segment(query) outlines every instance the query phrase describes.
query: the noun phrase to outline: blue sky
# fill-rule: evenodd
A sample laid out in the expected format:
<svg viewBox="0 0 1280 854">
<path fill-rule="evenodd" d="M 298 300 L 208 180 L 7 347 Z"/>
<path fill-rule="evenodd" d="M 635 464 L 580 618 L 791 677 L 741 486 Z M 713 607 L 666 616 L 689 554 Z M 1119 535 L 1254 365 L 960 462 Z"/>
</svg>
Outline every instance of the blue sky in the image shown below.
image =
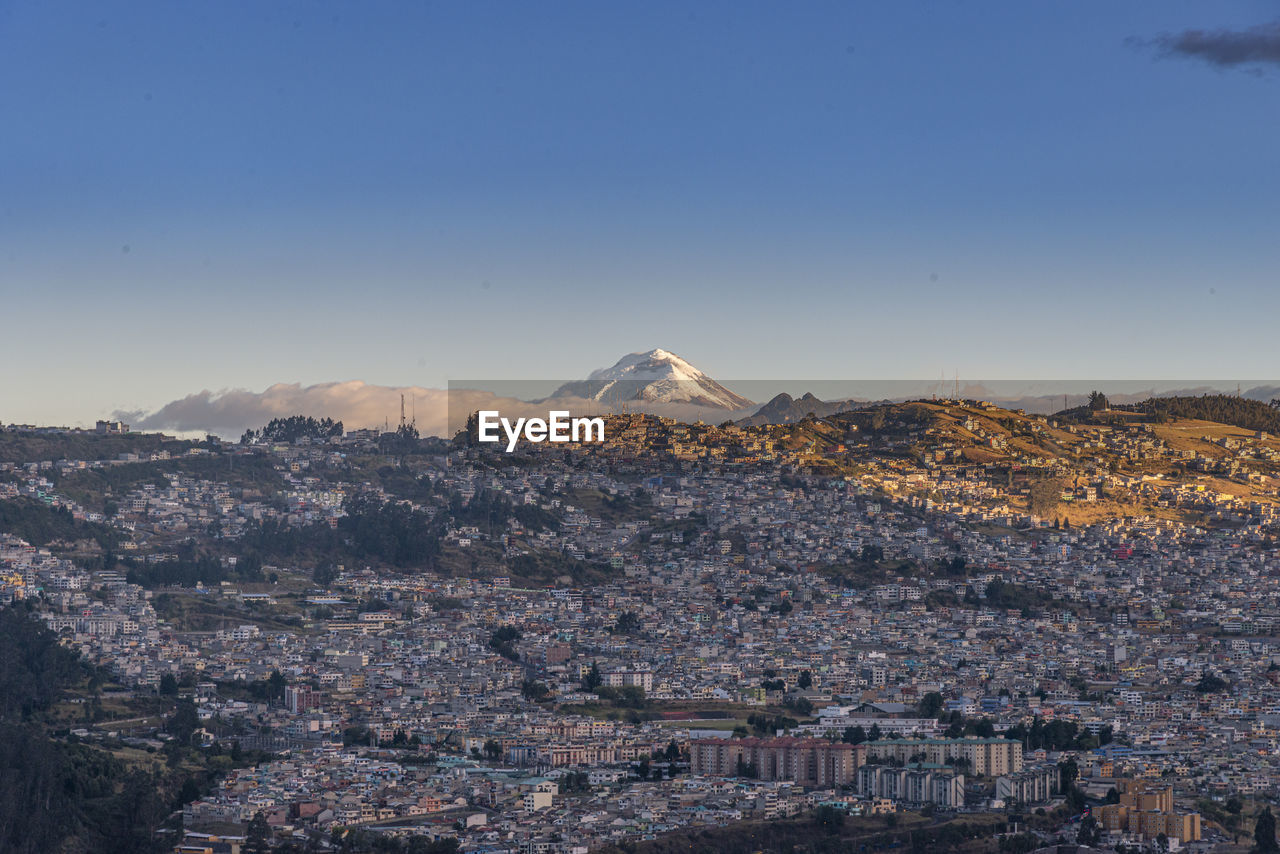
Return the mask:
<svg viewBox="0 0 1280 854">
<path fill-rule="evenodd" d="M 1168 48 L 1188 29 L 1246 32 L 1280 17 L 1275 3 L 1100 2 L 774 3 L 150 3 L 12 2 L 0 5 L 0 362 L 0 421 L 85 422 L 117 409 L 153 409 L 193 391 L 346 380 L 437 387 L 457 377 L 579 377 L 633 350 L 666 347 L 717 377 L 934 377 L 944 370 L 970 377 L 1266 377 L 1277 374 L 1280 252 L 1280 65 L 1273 59 L 1235 64 Z"/>
</svg>

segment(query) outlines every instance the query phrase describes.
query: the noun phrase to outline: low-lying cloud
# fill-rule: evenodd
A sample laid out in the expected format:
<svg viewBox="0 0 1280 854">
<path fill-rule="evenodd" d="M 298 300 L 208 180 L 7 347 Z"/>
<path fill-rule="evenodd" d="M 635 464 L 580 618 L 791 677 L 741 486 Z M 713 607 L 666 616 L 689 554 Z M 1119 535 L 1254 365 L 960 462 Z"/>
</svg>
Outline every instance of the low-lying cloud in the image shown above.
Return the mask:
<svg viewBox="0 0 1280 854">
<path fill-rule="evenodd" d="M 574 415 L 598 415 L 624 407 L 573 397 L 522 400 L 481 390 L 378 386 L 359 381 L 312 384 L 275 384 L 261 392 L 238 389 L 198 392 L 170 402 L 152 413 L 117 411 L 114 416 L 131 424 L 134 429 L 187 433 L 205 432 L 237 440 L 246 429 L 262 427 L 274 418 L 301 415 L 332 418 L 343 422 L 345 429 L 392 427 L 399 423 L 401 394 L 406 402 L 406 415 L 414 415 L 421 436 L 451 437 L 464 427 L 468 415 L 480 409 L 498 410 L 507 418 L 545 417 L 550 410 L 565 410 Z M 1002 406 L 1047 414 L 1088 402 L 1085 394 L 1004 395 L 980 383 L 963 386 L 961 397 L 989 400 Z M 662 404 L 636 401 L 625 404 L 626 409 L 671 417 L 683 421 L 703 420 L 712 423 L 740 419 L 754 412 L 757 406 L 731 412 L 688 404 Z M 1231 393 L 1225 389 L 1203 385 L 1191 387 L 1152 389 L 1108 394 L 1112 403 L 1136 403 L 1151 397 Z M 1242 397 L 1267 402 L 1280 397 L 1280 386 L 1268 383 L 1244 390 Z M 928 396 L 928 391 L 880 399 L 904 400 Z M 1106 391 L 1105 380 L 1097 386 Z"/>
<path fill-rule="evenodd" d="M 479 390 L 380 386 L 357 381 L 305 385 L 278 383 L 261 392 L 238 389 L 215 391 L 205 390 L 174 400 L 152 413 L 117 411 L 114 416 L 131 424 L 134 429 L 190 433 L 203 432 L 237 440 L 246 429 L 262 427 L 274 418 L 296 415 L 331 418 L 342 422 L 345 429 L 396 427 L 399 423 L 401 400 L 403 394 L 407 416 L 414 415 L 421 436 L 450 437 L 463 428 L 469 414 L 481 409 L 499 410 L 507 418 L 546 417 L 550 409 L 565 410 L 574 415 L 595 415 L 617 410 L 621 407 L 575 397 L 561 397 L 527 401 Z M 635 403 L 627 408 L 687 420 L 719 421 L 747 414 L 691 405 Z"/>
<path fill-rule="evenodd" d="M 204 390 L 173 401 L 152 413 L 118 412 L 116 416 L 132 422 L 135 429 L 186 432 L 202 431 L 229 438 L 238 438 L 247 429 L 261 427 L 274 418 L 295 415 L 330 417 L 343 422 L 346 429 L 381 427 L 389 421 L 393 426 L 399 422 L 400 395 L 404 394 L 415 412 L 419 431 L 424 435 L 444 435 L 447 415 L 447 392 L 439 389 L 379 386 L 356 381 L 308 385 L 279 383 L 259 393 L 243 389 Z"/>
<path fill-rule="evenodd" d="M 1192 29 L 1170 34 L 1163 34 L 1151 40 L 1139 41 L 1138 44 L 1153 47 L 1163 56 L 1179 56 L 1202 60 L 1218 67 L 1230 67 L 1252 64 L 1280 64 L 1280 20 L 1237 31 L 1221 29 L 1213 30 Z"/>
</svg>

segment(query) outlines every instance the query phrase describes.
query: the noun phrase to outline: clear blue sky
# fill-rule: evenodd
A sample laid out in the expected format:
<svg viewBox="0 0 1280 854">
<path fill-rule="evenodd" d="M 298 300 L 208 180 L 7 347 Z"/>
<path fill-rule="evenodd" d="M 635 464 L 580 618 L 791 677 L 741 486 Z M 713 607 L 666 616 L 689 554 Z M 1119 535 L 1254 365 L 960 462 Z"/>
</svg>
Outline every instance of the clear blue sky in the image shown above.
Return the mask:
<svg viewBox="0 0 1280 854">
<path fill-rule="evenodd" d="M 37 2 L 0 4 L 0 421 L 84 422 L 116 409 L 152 409 L 194 390 L 357 379 L 388 385 L 442 386 L 450 377 L 578 377 L 633 350 L 667 347 L 717 377 L 931 377 L 960 370 L 965 377 L 1256 377 L 1280 374 L 1280 63 L 1245 62 L 1175 49 L 1187 29 L 1247 31 L 1280 15 L 1275 3 L 1253 2 L 652 2 Z"/>
</svg>

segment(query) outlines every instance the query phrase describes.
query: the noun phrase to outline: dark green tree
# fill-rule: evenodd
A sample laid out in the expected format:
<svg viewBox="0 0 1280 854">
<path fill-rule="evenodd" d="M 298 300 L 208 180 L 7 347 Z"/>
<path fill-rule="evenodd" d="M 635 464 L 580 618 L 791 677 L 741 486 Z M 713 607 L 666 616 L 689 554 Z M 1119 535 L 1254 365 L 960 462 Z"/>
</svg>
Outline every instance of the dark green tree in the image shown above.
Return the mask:
<svg viewBox="0 0 1280 854">
<path fill-rule="evenodd" d="M 1060 789 L 1065 792 L 1073 787 L 1079 775 L 1079 767 L 1074 758 L 1064 760 L 1058 764 L 1060 779 Z"/>
<path fill-rule="evenodd" d="M 1088 846 L 1097 846 L 1101 840 L 1102 830 L 1097 821 L 1092 815 L 1084 817 L 1081 821 L 1079 826 L 1077 839 L 1079 843 Z"/>
<path fill-rule="evenodd" d="M 593 662 L 590 668 L 583 678 L 582 685 L 584 691 L 593 692 L 602 684 L 603 678 L 597 663 Z"/>
<path fill-rule="evenodd" d="M 178 701 L 174 712 L 168 719 L 166 723 L 166 729 L 178 744 L 188 745 L 195 731 L 199 726 L 199 720 L 194 701 L 189 698 L 183 698 Z"/>
<path fill-rule="evenodd" d="M 918 713 L 921 717 L 928 718 L 935 718 L 941 713 L 944 703 L 944 699 L 941 693 L 937 692 L 928 692 L 921 699 L 918 705 Z"/>
<path fill-rule="evenodd" d="M 252 818 L 247 828 L 245 845 L 243 850 L 249 854 L 271 854 L 271 831 L 263 812 L 259 811 Z"/>
<path fill-rule="evenodd" d="M 277 670 L 273 670 L 268 679 L 268 696 L 271 701 L 283 701 L 286 685 L 286 681 L 282 674 Z"/>
<path fill-rule="evenodd" d="M 615 634 L 632 634 L 640 628 L 640 621 L 638 617 L 634 612 L 628 611 L 623 611 L 618 617 L 612 630 Z"/>
<path fill-rule="evenodd" d="M 1261 854 L 1272 854 L 1280 850 L 1280 845 L 1277 841 L 1276 832 L 1276 821 L 1269 806 L 1260 813 L 1255 826 L 1254 836 L 1255 840 L 1255 850 Z"/>
</svg>

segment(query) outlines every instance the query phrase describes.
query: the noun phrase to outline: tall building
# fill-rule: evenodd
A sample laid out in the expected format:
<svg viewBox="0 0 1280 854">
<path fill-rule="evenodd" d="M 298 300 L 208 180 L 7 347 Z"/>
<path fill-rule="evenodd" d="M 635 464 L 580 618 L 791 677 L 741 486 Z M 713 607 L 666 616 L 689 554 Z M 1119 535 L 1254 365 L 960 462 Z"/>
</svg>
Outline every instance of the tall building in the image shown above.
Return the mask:
<svg viewBox="0 0 1280 854">
<path fill-rule="evenodd" d="M 1120 803 L 1098 807 L 1094 811 L 1094 816 L 1104 830 L 1139 835 L 1145 840 L 1155 839 L 1161 834 L 1184 843 L 1201 840 L 1201 816 L 1197 813 L 1174 813 L 1171 787 L 1159 787 L 1145 780 L 1126 780 L 1120 782 Z"/>
<path fill-rule="evenodd" d="M 961 738 L 957 739 L 883 739 L 866 743 L 867 757 L 894 762 L 900 765 L 921 763 L 941 765 L 957 765 L 968 773 L 983 776 L 997 776 L 1015 773 L 1022 769 L 1022 745 L 1020 741 L 997 738 Z"/>
<path fill-rule="evenodd" d="M 1053 765 L 1024 769 L 1018 772 L 999 777 L 996 782 L 996 797 L 1006 801 L 1011 799 L 1022 805 L 1041 803 L 1048 801 L 1059 792 L 1060 774 L 1059 769 Z"/>
<path fill-rule="evenodd" d="M 714 776 L 752 776 L 762 780 L 789 781 L 803 786 L 824 787 L 852 784 L 865 754 L 865 747 L 813 738 L 780 737 L 768 739 L 751 738 L 739 739 L 698 739 L 691 743 L 691 770 L 695 775 Z"/>
<path fill-rule="evenodd" d="M 882 765 L 864 765 L 857 771 L 857 789 L 859 794 L 873 798 L 885 798 L 913 806 L 917 806 L 931 803 L 946 808 L 955 808 L 964 805 L 964 776 L 956 772 L 954 768 L 934 765 L 916 765 L 902 768 Z"/>
</svg>

